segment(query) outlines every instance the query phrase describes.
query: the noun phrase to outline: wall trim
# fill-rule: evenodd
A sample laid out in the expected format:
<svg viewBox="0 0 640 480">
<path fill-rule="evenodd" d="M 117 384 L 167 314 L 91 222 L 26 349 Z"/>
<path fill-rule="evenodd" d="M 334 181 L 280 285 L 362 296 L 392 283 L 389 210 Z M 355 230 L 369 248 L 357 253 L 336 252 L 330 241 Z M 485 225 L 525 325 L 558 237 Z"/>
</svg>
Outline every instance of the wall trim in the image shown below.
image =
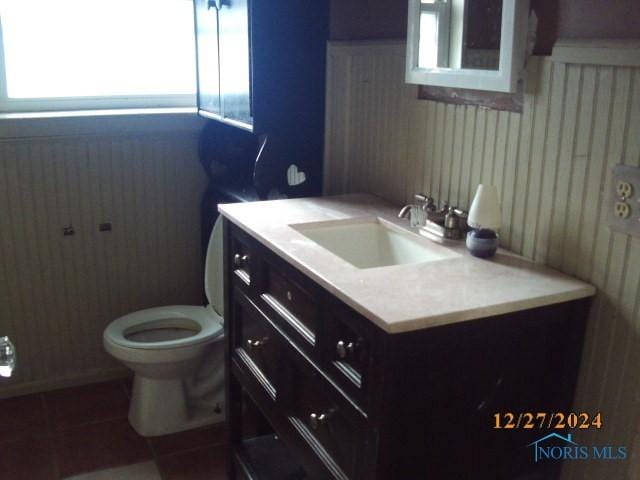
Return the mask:
<svg viewBox="0 0 640 480">
<path fill-rule="evenodd" d="M 207 121 L 197 115 L 195 109 L 140 109 L 138 110 L 114 110 L 36 113 L 37 114 L 0 114 L 0 140 L 49 137 L 107 136 L 111 135 L 175 133 L 190 133 L 197 134 Z"/>
<path fill-rule="evenodd" d="M 552 55 L 552 61 L 560 63 L 634 67 L 640 67 L 640 40 L 610 40 L 588 39 L 562 39 L 557 41 L 553 48 Z"/>
<path fill-rule="evenodd" d="M 327 51 L 329 56 L 350 56 L 357 55 L 386 54 L 400 54 L 404 55 L 406 50 L 406 39 L 393 39 L 389 40 L 343 41 L 329 41 Z"/>
<path fill-rule="evenodd" d="M 123 367 L 118 367 L 114 369 L 93 371 L 80 374 L 62 377 L 12 385 L 4 386 L 0 389 L 0 399 L 45 392 L 60 389 L 114 380 L 123 379 L 131 376 L 131 371 Z"/>
</svg>

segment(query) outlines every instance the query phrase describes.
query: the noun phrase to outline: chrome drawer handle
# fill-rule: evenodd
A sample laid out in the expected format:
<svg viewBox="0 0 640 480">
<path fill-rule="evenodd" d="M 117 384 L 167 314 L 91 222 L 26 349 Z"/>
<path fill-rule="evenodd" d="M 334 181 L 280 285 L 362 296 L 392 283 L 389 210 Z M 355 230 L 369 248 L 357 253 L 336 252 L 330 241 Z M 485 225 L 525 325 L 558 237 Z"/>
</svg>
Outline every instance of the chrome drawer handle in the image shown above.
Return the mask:
<svg viewBox="0 0 640 480">
<path fill-rule="evenodd" d="M 357 345 L 353 342 L 346 342 L 341 340 L 337 342 L 336 351 L 338 358 L 345 359 L 354 354 Z"/>
<path fill-rule="evenodd" d="M 249 255 L 245 254 L 246 255 L 235 254 L 233 259 L 233 263 L 234 267 L 238 269 L 245 268 L 248 266 L 249 262 Z"/>
<path fill-rule="evenodd" d="M 249 351 L 258 349 L 262 347 L 267 343 L 269 339 L 268 337 L 265 337 L 260 340 L 248 339 L 247 342 L 247 347 Z"/>
<path fill-rule="evenodd" d="M 329 411 L 331 412 L 317 414 L 312 412 L 309 417 L 309 421 L 310 427 L 314 430 L 318 430 L 319 428 L 327 423 L 333 411 Z"/>
</svg>

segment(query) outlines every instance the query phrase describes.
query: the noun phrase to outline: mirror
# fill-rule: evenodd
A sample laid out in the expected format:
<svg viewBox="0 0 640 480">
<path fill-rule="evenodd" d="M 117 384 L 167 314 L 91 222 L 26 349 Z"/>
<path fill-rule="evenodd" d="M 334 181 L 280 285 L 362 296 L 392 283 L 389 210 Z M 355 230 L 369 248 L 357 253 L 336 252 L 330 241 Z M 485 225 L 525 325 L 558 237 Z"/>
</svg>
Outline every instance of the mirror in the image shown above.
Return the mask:
<svg viewBox="0 0 640 480">
<path fill-rule="evenodd" d="M 498 70 L 501 33 L 502 0 L 421 0 L 420 17 L 420 32 L 418 66 L 422 68 L 442 67 L 456 69 L 464 68 Z"/>
<path fill-rule="evenodd" d="M 430 85 L 510 92 L 514 91 L 524 63 L 529 9 L 527 0 L 409 0 L 407 64 L 407 82 Z"/>
</svg>

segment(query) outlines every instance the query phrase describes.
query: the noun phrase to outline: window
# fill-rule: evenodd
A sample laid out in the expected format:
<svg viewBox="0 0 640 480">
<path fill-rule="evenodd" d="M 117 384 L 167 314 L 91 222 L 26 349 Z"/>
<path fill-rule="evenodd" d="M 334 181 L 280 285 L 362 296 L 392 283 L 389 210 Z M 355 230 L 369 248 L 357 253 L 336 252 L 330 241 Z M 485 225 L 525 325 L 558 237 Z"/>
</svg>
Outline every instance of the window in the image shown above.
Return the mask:
<svg viewBox="0 0 640 480">
<path fill-rule="evenodd" d="M 195 106 L 195 48 L 192 1 L 188 0 L 32 0 L 0 0 L 0 111 L 5 112 L 26 112 L 63 110 Z"/>
</svg>

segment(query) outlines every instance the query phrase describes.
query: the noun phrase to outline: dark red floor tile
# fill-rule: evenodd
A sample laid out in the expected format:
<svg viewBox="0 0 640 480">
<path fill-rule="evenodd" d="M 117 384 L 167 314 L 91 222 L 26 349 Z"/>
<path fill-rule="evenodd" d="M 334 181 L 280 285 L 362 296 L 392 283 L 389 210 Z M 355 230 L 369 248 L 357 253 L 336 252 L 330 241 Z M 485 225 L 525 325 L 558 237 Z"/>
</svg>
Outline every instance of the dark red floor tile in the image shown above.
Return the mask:
<svg viewBox="0 0 640 480">
<path fill-rule="evenodd" d="M 159 456 L 163 456 L 194 449 L 194 448 L 224 444 L 226 440 L 226 430 L 223 423 L 215 426 L 181 432 L 173 434 L 150 438 L 151 445 L 155 454 Z"/>
<path fill-rule="evenodd" d="M 120 381 L 109 382 L 82 386 L 45 393 L 44 396 L 53 428 L 58 430 L 93 422 L 127 417 L 129 401 Z"/>
<path fill-rule="evenodd" d="M 46 413 L 41 395 L 30 395 L 0 400 L 0 444 L 5 442 L 14 441 L 46 434 L 47 430 Z"/>
<path fill-rule="evenodd" d="M 53 435 L 55 453 L 61 477 L 63 478 L 80 473 L 93 471 L 145 461 L 152 458 L 152 453 L 145 439 L 137 434 L 131 427 L 126 419 L 119 419 L 110 421 L 94 423 L 66 429 Z"/>
<path fill-rule="evenodd" d="M 9 480 L 56 480 L 53 455 L 49 437 L 39 436 L 41 437 L 24 438 L 20 440 L 8 442 L 0 445 L 0 478 Z"/>
<path fill-rule="evenodd" d="M 218 446 L 216 447 L 209 447 L 158 458 L 157 463 L 164 480 L 226 480 L 226 446 Z"/>
</svg>

